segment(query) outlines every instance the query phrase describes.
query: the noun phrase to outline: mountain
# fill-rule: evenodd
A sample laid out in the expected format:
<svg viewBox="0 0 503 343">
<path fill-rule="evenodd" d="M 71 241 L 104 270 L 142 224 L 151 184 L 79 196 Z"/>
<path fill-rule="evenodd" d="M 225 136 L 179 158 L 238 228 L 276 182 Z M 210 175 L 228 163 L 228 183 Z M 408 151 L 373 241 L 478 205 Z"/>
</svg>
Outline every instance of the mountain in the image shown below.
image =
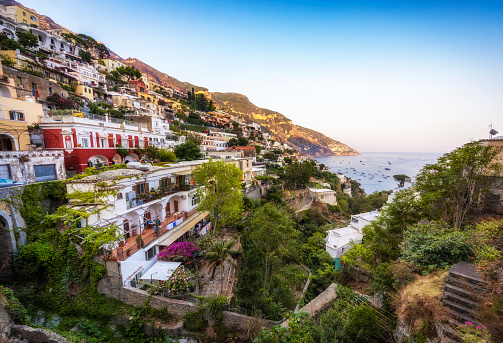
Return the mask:
<svg viewBox="0 0 503 343">
<path fill-rule="evenodd" d="M 292 121 L 280 113 L 266 109 L 260 108 L 251 103 L 248 98 L 244 95 L 236 93 L 219 93 L 213 92 L 209 93 L 216 106 L 229 112 L 241 118 L 250 120 L 259 123 L 268 131 L 282 142 L 288 142 L 304 154 L 314 157 L 318 157 L 334 155 L 358 155 L 357 151 L 342 143 L 332 139 L 319 132 L 293 124 Z M 202 90 L 207 91 L 207 88 L 197 86 L 187 82 L 183 82 L 160 71 L 152 67 L 139 59 L 130 57 L 125 60 L 109 49 L 111 58 L 121 61 L 125 64 L 133 66 L 140 70 L 143 74 L 152 78 L 159 84 L 176 89 L 180 91 L 187 91 L 193 88 L 197 91 Z M 17 5 L 39 16 L 39 23 L 41 28 L 45 30 L 64 28 L 55 22 L 49 17 L 38 13 L 34 10 L 26 7 L 17 1 L 11 0 L 0 0 L 0 4 L 6 6 Z"/>
<path fill-rule="evenodd" d="M 256 122 L 262 125 L 268 131 L 282 142 L 288 142 L 296 148 L 302 153 L 314 157 L 319 157 L 335 155 L 358 155 L 357 151 L 342 143 L 326 136 L 319 132 L 293 124 L 292 121 L 280 113 L 266 109 L 260 108 L 250 102 L 248 98 L 244 95 L 236 93 L 223 93 L 211 92 L 212 101 L 220 108 L 241 118 Z"/>
</svg>

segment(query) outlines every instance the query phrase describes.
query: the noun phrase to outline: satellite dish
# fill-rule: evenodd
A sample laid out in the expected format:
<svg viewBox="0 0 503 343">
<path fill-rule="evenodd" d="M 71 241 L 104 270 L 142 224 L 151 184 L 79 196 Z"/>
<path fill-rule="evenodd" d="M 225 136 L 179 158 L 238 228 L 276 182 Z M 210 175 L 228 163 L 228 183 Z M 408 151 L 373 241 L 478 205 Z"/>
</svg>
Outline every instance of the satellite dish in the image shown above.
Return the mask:
<svg viewBox="0 0 503 343">
<path fill-rule="evenodd" d="M 491 129 L 489 133 L 490 134 L 490 138 L 493 138 L 491 137 L 495 135 L 498 134 L 498 131 L 497 131 L 493 129 Z"/>
</svg>

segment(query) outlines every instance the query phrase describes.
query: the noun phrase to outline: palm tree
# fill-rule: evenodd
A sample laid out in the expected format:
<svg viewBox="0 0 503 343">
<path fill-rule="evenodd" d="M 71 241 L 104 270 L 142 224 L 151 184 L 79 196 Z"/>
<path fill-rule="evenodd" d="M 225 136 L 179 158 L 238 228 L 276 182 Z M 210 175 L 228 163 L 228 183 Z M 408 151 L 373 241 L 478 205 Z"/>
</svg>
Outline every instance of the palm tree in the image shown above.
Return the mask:
<svg viewBox="0 0 503 343">
<path fill-rule="evenodd" d="M 211 262 L 214 269 L 213 274 L 217 266 L 220 265 L 221 269 L 221 293 L 223 293 L 223 285 L 224 263 L 225 261 L 229 261 L 235 267 L 235 263 L 230 258 L 238 258 L 241 254 L 240 250 L 232 249 L 236 243 L 234 240 L 221 240 L 223 241 L 218 241 L 213 244 L 205 255 L 205 258 Z"/>
</svg>

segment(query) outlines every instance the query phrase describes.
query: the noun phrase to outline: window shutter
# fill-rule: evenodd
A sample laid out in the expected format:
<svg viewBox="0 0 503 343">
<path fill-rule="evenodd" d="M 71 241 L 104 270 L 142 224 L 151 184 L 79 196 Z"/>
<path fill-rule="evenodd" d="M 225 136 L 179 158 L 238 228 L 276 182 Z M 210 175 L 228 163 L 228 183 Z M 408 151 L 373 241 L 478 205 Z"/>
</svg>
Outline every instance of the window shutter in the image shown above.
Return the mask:
<svg viewBox="0 0 503 343">
<path fill-rule="evenodd" d="M 138 194 L 137 191 L 137 189 L 136 185 L 133 185 L 132 188 L 133 192 L 136 192 L 134 193 Z"/>
<path fill-rule="evenodd" d="M 149 183 L 144 183 L 145 190 L 145 194 L 149 194 L 150 190 L 149 187 Z"/>
</svg>

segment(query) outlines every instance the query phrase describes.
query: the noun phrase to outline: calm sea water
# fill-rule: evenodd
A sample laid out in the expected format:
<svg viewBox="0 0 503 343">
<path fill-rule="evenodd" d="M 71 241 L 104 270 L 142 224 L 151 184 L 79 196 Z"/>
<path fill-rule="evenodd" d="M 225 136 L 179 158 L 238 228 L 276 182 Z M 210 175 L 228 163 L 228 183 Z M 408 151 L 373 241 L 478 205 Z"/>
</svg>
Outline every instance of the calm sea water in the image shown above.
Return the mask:
<svg viewBox="0 0 503 343">
<path fill-rule="evenodd" d="M 389 190 L 397 189 L 398 183 L 393 179 L 393 175 L 404 174 L 410 177 L 415 177 L 420 170 L 424 165 L 434 163 L 444 153 L 395 153 L 370 152 L 355 156 L 336 156 L 317 158 L 319 162 L 324 164 L 329 167 L 330 172 L 344 175 L 359 182 L 368 195 L 376 191 Z"/>
</svg>

